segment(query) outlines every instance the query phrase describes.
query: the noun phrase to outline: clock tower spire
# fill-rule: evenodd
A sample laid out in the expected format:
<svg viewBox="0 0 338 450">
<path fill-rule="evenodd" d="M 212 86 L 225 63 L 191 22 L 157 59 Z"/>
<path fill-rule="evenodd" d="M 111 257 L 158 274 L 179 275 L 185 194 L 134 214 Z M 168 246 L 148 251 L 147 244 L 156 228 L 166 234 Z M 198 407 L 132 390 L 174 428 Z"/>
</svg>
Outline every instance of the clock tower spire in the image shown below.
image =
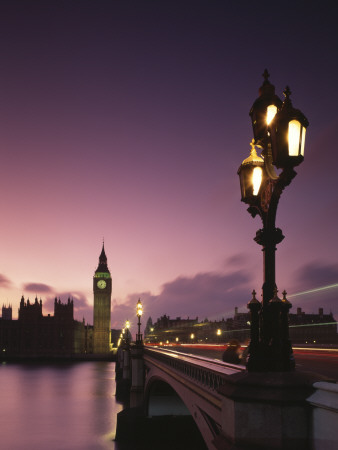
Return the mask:
<svg viewBox="0 0 338 450">
<path fill-rule="evenodd" d="M 103 242 L 101 253 L 99 257 L 99 264 L 97 269 L 96 272 L 101 272 L 110 273 L 107 264 L 107 258 L 105 253 L 104 244 Z"/>
<path fill-rule="evenodd" d="M 94 274 L 93 281 L 94 303 L 94 327 L 93 334 L 94 354 L 100 354 L 109 353 L 110 349 L 111 314 L 111 302 L 112 282 L 110 272 L 107 263 L 107 258 L 104 247 L 104 243 L 103 243 L 98 266 Z"/>
</svg>

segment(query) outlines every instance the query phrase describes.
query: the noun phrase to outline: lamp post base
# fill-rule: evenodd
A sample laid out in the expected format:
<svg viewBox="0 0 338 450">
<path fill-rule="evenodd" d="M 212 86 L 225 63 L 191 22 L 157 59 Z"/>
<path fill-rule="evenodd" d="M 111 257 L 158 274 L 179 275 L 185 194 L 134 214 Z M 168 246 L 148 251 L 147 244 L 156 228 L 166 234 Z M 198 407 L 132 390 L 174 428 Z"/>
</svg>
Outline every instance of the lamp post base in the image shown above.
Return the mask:
<svg viewBox="0 0 338 450">
<path fill-rule="evenodd" d="M 249 351 L 249 355 L 247 365 L 247 370 L 250 372 L 291 372 L 295 370 L 295 362 L 290 342 L 285 344 L 284 349 L 281 349 L 274 345 L 267 345 L 261 342 L 252 347 L 250 344 Z"/>
<path fill-rule="evenodd" d="M 220 450 L 230 449 L 291 450 L 307 450 L 314 447 L 311 436 L 313 431 L 313 424 L 311 418 L 311 408 L 307 398 L 316 391 L 312 385 L 318 381 L 330 381 L 324 377 L 311 373 L 294 372 L 290 373 L 247 373 L 243 372 L 229 376 L 226 382 L 220 388 L 218 392 L 222 396 L 221 419 L 220 423 L 221 429 L 215 440 L 215 447 Z M 318 448 L 337 448 L 327 446 Z"/>
<path fill-rule="evenodd" d="M 287 299 L 285 290 L 283 293 L 283 299 L 280 299 L 277 294 L 277 289 L 275 286 L 274 296 L 268 301 L 260 303 L 255 297 L 256 291 L 252 292 L 253 297 L 247 306 L 250 310 L 251 316 L 251 341 L 249 347 L 249 356 L 247 364 L 248 371 L 253 372 L 289 372 L 294 370 L 295 365 L 291 343 L 289 337 L 288 312 L 292 305 Z"/>
</svg>

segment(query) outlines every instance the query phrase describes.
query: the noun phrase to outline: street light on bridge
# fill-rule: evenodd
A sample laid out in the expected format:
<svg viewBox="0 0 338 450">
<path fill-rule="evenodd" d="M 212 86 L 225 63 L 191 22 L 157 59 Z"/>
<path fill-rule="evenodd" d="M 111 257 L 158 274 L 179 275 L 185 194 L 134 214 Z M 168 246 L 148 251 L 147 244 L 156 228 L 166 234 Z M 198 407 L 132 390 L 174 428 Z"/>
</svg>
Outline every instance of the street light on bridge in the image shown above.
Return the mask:
<svg viewBox="0 0 338 450">
<path fill-rule="evenodd" d="M 127 319 L 125 324 L 126 334 L 126 343 L 129 344 L 129 333 L 130 323 L 128 319 Z"/>
<path fill-rule="evenodd" d="M 251 314 L 251 337 L 249 358 L 247 366 L 249 371 L 289 371 L 294 369 L 294 362 L 291 344 L 288 331 L 288 312 L 292 304 L 287 300 L 285 290 L 282 299 L 278 298 L 275 277 L 275 257 L 276 245 L 282 241 L 284 237 L 281 230 L 275 226 L 277 208 L 280 197 L 285 187 L 290 184 L 296 173 L 293 168 L 300 164 L 304 158 L 305 137 L 306 129 L 309 123 L 303 113 L 293 108 L 290 98 L 291 91 L 288 87 L 284 90 L 285 99 L 283 103 L 275 93 L 275 88 L 269 81 L 269 74 L 266 69 L 263 75 L 264 81 L 259 90 L 259 96 L 250 110 L 254 138 L 251 143 L 250 156 L 243 161 L 238 171 L 241 190 L 241 200 L 249 205 L 248 211 L 254 218 L 257 214 L 262 218 L 263 228 L 257 231 L 255 241 L 263 247 L 263 268 L 264 280 L 262 290 L 262 302 L 257 301 L 254 290 L 252 299 L 248 304 Z M 283 169 L 278 176 L 275 168 Z"/>
<path fill-rule="evenodd" d="M 141 318 L 143 310 L 142 304 L 140 299 L 139 299 L 137 304 L 137 308 L 138 326 L 138 333 L 136 339 L 136 343 L 138 344 L 142 344 L 142 335 L 140 330 L 141 324 Z"/>
</svg>

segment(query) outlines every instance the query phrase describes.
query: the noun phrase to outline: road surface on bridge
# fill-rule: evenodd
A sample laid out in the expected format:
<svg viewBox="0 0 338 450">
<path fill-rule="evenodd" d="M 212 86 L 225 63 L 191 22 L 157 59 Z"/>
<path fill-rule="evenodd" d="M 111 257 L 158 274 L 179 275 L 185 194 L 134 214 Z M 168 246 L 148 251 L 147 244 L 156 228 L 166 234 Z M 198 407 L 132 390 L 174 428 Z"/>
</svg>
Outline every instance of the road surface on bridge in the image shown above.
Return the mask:
<svg viewBox="0 0 338 450">
<path fill-rule="evenodd" d="M 328 349 L 304 348 L 294 347 L 294 353 L 296 364 L 296 370 L 314 372 L 338 381 L 338 349 Z M 202 356 L 218 360 L 222 359 L 222 355 L 226 346 L 198 345 L 183 344 L 178 346 L 168 346 L 169 349 L 185 353 Z"/>
</svg>

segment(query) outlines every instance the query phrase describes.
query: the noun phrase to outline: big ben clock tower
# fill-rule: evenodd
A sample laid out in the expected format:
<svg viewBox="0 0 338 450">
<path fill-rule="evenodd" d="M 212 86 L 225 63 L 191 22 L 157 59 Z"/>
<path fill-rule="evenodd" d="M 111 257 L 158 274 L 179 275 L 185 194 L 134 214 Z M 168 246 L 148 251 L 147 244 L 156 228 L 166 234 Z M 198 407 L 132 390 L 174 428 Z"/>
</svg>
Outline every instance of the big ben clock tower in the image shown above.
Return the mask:
<svg viewBox="0 0 338 450">
<path fill-rule="evenodd" d="M 95 354 L 102 353 L 109 353 L 110 349 L 111 314 L 111 302 L 112 282 L 110 272 L 107 265 L 107 259 L 104 248 L 104 244 L 103 244 L 101 253 L 99 259 L 99 265 L 95 272 L 93 279 L 94 305 L 94 332 L 93 336 L 94 352 Z"/>
</svg>

